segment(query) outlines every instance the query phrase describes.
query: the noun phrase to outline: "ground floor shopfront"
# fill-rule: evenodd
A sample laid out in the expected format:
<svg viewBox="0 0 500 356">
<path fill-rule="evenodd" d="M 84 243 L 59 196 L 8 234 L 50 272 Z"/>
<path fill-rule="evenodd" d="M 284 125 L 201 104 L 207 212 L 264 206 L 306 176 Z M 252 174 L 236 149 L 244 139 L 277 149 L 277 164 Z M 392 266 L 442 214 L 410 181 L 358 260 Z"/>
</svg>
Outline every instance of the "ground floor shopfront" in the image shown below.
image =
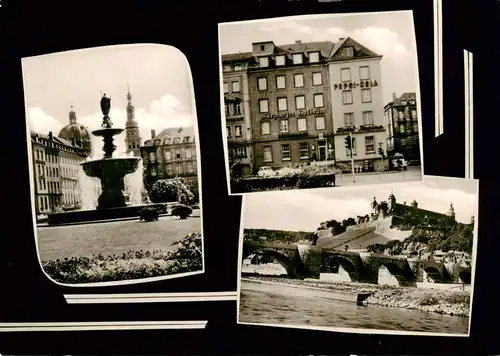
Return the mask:
<svg viewBox="0 0 500 356">
<path fill-rule="evenodd" d="M 387 164 L 379 153 L 381 147 L 385 156 L 387 152 L 385 131 L 382 129 L 376 130 L 361 132 L 352 132 L 350 136 L 354 139 L 352 152 L 355 167 L 355 171 L 365 172 L 374 171 L 381 171 L 387 168 Z M 346 148 L 346 139 L 348 132 L 335 135 L 335 142 L 336 152 L 335 157 L 337 168 L 343 171 L 351 171 L 351 151 Z"/>
<path fill-rule="evenodd" d="M 323 161 L 332 160 L 334 156 L 334 140 L 331 135 L 330 137 L 305 137 L 289 139 L 282 139 L 257 142 L 254 143 L 254 162 L 256 171 L 263 166 L 269 166 L 276 170 L 285 167 L 293 167 L 309 163 L 315 161 Z"/>
</svg>

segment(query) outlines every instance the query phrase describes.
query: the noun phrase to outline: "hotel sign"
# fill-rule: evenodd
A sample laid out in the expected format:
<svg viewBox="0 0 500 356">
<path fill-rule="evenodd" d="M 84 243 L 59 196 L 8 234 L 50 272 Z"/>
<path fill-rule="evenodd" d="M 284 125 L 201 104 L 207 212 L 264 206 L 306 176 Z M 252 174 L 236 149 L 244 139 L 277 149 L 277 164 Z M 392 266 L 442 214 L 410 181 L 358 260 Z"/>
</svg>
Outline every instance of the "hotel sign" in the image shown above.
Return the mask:
<svg viewBox="0 0 500 356">
<path fill-rule="evenodd" d="M 302 117 L 310 115 L 320 115 L 324 114 L 324 110 L 320 108 L 316 108 L 318 109 L 312 109 L 293 111 L 284 111 L 277 114 L 264 113 L 261 118 L 262 120 L 277 119 L 286 119 L 294 117 Z"/>
</svg>

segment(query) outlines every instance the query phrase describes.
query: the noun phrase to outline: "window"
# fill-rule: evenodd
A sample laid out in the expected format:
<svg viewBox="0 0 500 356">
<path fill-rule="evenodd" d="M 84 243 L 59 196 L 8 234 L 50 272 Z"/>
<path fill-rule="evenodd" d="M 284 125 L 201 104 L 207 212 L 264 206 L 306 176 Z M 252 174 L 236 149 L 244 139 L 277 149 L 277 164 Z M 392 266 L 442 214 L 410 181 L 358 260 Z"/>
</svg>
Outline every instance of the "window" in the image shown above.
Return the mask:
<svg viewBox="0 0 500 356">
<path fill-rule="evenodd" d="M 259 109 L 260 113 L 265 113 L 269 112 L 269 110 L 268 99 L 260 99 L 259 102 Z"/>
<path fill-rule="evenodd" d="M 265 91 L 263 90 L 267 90 L 267 78 L 265 77 L 261 77 L 263 78 L 258 78 L 258 90 Z"/>
<path fill-rule="evenodd" d="M 362 113 L 363 119 L 363 124 L 366 125 L 372 125 L 374 124 L 373 117 L 373 112 L 371 111 L 367 111 Z"/>
<path fill-rule="evenodd" d="M 265 50 L 265 45 L 261 44 L 263 45 L 260 45 L 260 50 L 263 51 Z"/>
<path fill-rule="evenodd" d="M 351 73 L 350 68 L 342 68 L 341 71 L 341 81 L 343 82 L 347 82 L 351 81 Z"/>
<path fill-rule="evenodd" d="M 263 148 L 263 161 L 266 162 L 271 162 L 273 161 L 272 156 L 272 150 L 271 146 L 266 146 L 264 147 Z"/>
<path fill-rule="evenodd" d="M 237 147 L 236 150 L 236 156 L 239 157 L 247 157 L 247 154 L 246 147 Z"/>
<path fill-rule="evenodd" d="M 167 175 L 172 175 L 172 165 L 167 165 Z"/>
<path fill-rule="evenodd" d="M 316 86 L 324 84 L 322 82 L 322 74 L 321 72 L 317 72 L 312 74 L 313 84 L 314 85 Z"/>
<path fill-rule="evenodd" d="M 344 113 L 344 126 L 347 127 L 354 127 L 354 113 Z"/>
<path fill-rule="evenodd" d="M 174 144 L 178 144 L 181 143 L 181 138 L 179 137 L 175 137 L 174 140 Z"/>
<path fill-rule="evenodd" d="M 365 150 L 367 154 L 370 153 L 374 153 L 375 151 L 375 141 L 374 136 L 366 136 L 365 139 Z"/>
<path fill-rule="evenodd" d="M 407 105 L 407 101 L 403 100 L 401 103 L 401 105 L 406 106 Z"/>
<path fill-rule="evenodd" d="M 351 90 L 346 90 L 342 92 L 342 97 L 343 103 L 344 105 L 351 104 L 353 103 L 353 99 L 352 92 Z"/>
<path fill-rule="evenodd" d="M 306 108 L 305 101 L 305 96 L 301 95 L 302 96 L 296 96 L 295 100 L 296 102 L 296 108 L 297 110 L 304 109 Z"/>
<path fill-rule="evenodd" d="M 176 152 L 176 159 L 181 159 L 181 152 L 182 151 L 178 150 Z"/>
<path fill-rule="evenodd" d="M 241 113 L 241 104 L 239 103 L 233 103 L 233 115 L 240 115 Z"/>
<path fill-rule="evenodd" d="M 402 111 L 398 111 L 398 116 L 400 120 L 404 119 L 404 112 Z"/>
<path fill-rule="evenodd" d="M 240 85 L 239 81 L 233 81 L 232 84 L 232 92 L 239 92 L 240 90 Z"/>
<path fill-rule="evenodd" d="M 353 57 L 354 55 L 354 51 L 353 47 L 344 47 L 342 52 L 344 57 Z"/>
<path fill-rule="evenodd" d="M 280 55 L 275 57 L 275 62 L 276 66 L 284 66 L 285 64 L 285 55 Z"/>
<path fill-rule="evenodd" d="M 362 89 L 361 92 L 361 99 L 362 103 L 367 103 L 372 101 L 371 94 L 371 89 L 369 88 L 367 89 Z"/>
<path fill-rule="evenodd" d="M 193 166 L 192 162 L 187 162 L 186 167 L 187 167 L 187 171 L 188 173 L 192 173 L 193 171 Z"/>
<path fill-rule="evenodd" d="M 230 65 L 224 65 L 223 67 L 223 71 L 226 72 L 231 71 L 231 69 Z"/>
<path fill-rule="evenodd" d="M 411 100 L 409 101 L 410 105 L 415 105 L 415 100 Z"/>
<path fill-rule="evenodd" d="M 307 131 L 307 122 L 306 118 L 299 118 L 298 117 L 297 122 L 298 131 Z"/>
<path fill-rule="evenodd" d="M 150 160 L 153 164 L 156 160 L 156 156 L 154 152 L 150 152 L 149 157 Z"/>
<path fill-rule="evenodd" d="M 286 88 L 286 83 L 285 76 L 276 76 L 276 85 L 277 89 L 282 89 Z"/>
<path fill-rule="evenodd" d="M 156 174 L 156 170 L 153 166 L 153 168 L 151 168 L 151 174 L 152 176 L 156 176 L 157 172 Z"/>
<path fill-rule="evenodd" d="M 414 132 L 417 133 L 418 133 L 419 129 L 418 131 L 418 123 L 414 123 L 413 128 Z"/>
<path fill-rule="evenodd" d="M 270 123 L 268 121 L 265 121 L 261 122 L 261 134 L 266 135 L 266 134 L 270 134 Z"/>
<path fill-rule="evenodd" d="M 281 151 L 282 159 L 283 161 L 287 160 L 291 160 L 290 144 L 282 144 L 281 147 Z"/>
<path fill-rule="evenodd" d="M 165 151 L 165 159 L 166 161 L 170 161 L 172 158 L 171 151 Z"/>
<path fill-rule="evenodd" d="M 277 99 L 278 107 L 278 111 L 286 111 L 287 109 L 287 98 L 279 98 Z"/>
<path fill-rule="evenodd" d="M 316 108 L 320 108 L 324 106 L 323 99 L 323 94 L 314 94 L 313 98 L 314 100 L 314 107 Z"/>
<path fill-rule="evenodd" d="M 284 119 L 286 120 L 280 120 L 280 133 L 285 133 L 289 131 L 289 129 L 288 120 Z"/>
<path fill-rule="evenodd" d="M 264 68 L 265 67 L 269 67 L 269 58 L 267 57 L 260 57 L 259 59 L 259 63 L 260 67 Z"/>
<path fill-rule="evenodd" d="M 299 144 L 300 153 L 300 157 L 301 159 L 305 159 L 309 158 L 309 146 L 307 142 L 302 142 L 300 143 Z"/>
<path fill-rule="evenodd" d="M 298 74 L 294 75 L 294 83 L 295 87 L 303 87 L 304 85 L 304 79 L 303 74 Z"/>
<path fill-rule="evenodd" d="M 242 127 L 241 125 L 237 125 L 236 127 L 235 125 L 235 136 L 237 137 L 241 137 L 242 135 Z"/>
<path fill-rule="evenodd" d="M 361 66 L 360 69 L 360 80 L 369 80 L 370 78 L 370 70 L 369 66 Z"/>
<path fill-rule="evenodd" d="M 228 93 L 229 91 L 229 86 L 227 82 L 225 82 L 224 81 L 223 86 L 224 93 Z"/>
<path fill-rule="evenodd" d="M 325 130 L 325 118 L 323 116 L 319 116 L 315 118 L 316 124 L 316 130 Z"/>
<path fill-rule="evenodd" d="M 191 156 L 191 154 L 192 152 L 190 148 L 186 148 L 185 151 L 185 158 L 187 159 L 191 159 L 192 154 Z"/>
<path fill-rule="evenodd" d="M 177 165 L 176 166 L 176 173 L 178 174 L 182 174 L 182 166 L 183 165 L 179 164 Z"/>
<path fill-rule="evenodd" d="M 412 119 L 417 119 L 417 114 L 416 110 L 411 110 L 411 113 Z"/>
<path fill-rule="evenodd" d="M 227 137 L 231 137 L 231 127 L 229 126 L 227 126 Z"/>
<path fill-rule="evenodd" d="M 302 64 L 303 62 L 303 54 L 299 53 L 300 54 L 294 54 L 292 55 L 293 63 L 294 64 Z"/>
<path fill-rule="evenodd" d="M 404 124 L 400 124 L 399 127 L 401 135 L 402 134 L 406 133 L 405 132 L 405 126 Z"/>
<path fill-rule="evenodd" d="M 320 56 L 319 52 L 313 52 L 309 53 L 309 62 L 312 63 L 318 63 L 320 60 Z"/>
<path fill-rule="evenodd" d="M 234 71 L 238 71 L 242 70 L 242 66 L 240 65 L 235 65 L 234 67 Z"/>
</svg>

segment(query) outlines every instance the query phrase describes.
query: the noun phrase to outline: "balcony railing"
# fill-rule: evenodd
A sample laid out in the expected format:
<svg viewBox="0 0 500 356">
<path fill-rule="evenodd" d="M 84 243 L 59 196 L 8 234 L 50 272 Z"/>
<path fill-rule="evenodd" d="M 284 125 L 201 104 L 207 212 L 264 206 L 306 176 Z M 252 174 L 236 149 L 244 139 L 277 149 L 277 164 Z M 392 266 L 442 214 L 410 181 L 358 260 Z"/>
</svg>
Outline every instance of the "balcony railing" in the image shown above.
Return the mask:
<svg viewBox="0 0 500 356">
<path fill-rule="evenodd" d="M 308 137 L 310 133 L 306 132 L 298 132 L 296 133 L 280 133 L 279 136 L 280 139 L 288 139 L 301 138 Z"/>
</svg>

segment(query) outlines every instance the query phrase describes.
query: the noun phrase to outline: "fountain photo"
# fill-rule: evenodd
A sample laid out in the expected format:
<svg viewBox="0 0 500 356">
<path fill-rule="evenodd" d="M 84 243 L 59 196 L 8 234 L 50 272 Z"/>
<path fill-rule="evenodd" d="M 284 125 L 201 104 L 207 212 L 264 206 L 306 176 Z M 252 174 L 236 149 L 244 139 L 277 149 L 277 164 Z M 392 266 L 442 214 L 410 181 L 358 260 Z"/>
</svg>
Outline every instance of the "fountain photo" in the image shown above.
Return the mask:
<svg viewBox="0 0 500 356">
<path fill-rule="evenodd" d="M 243 200 L 240 245 L 238 323 L 320 330 L 363 333 L 459 336 L 469 336 L 476 259 L 477 236 L 478 180 L 432 176 L 425 176 L 423 183 L 402 183 L 350 188 L 340 191 L 335 188 L 289 192 L 278 192 L 246 195 Z"/>
<path fill-rule="evenodd" d="M 412 10 L 384 12 L 309 15 L 226 23 L 219 24 L 219 36 L 221 79 L 221 116 L 229 193 L 238 195 L 255 192 L 330 187 L 342 187 L 390 183 L 422 181 L 421 112 L 418 60 Z"/>
<path fill-rule="evenodd" d="M 202 217 L 199 147 L 193 84 L 189 64 L 183 53 L 171 46 L 150 44 L 100 47 L 22 58 L 33 218 L 35 223 L 35 239 L 41 266 L 47 276 L 56 283 L 74 285 L 93 283 L 125 283 L 186 276 L 204 271 Z"/>
</svg>

